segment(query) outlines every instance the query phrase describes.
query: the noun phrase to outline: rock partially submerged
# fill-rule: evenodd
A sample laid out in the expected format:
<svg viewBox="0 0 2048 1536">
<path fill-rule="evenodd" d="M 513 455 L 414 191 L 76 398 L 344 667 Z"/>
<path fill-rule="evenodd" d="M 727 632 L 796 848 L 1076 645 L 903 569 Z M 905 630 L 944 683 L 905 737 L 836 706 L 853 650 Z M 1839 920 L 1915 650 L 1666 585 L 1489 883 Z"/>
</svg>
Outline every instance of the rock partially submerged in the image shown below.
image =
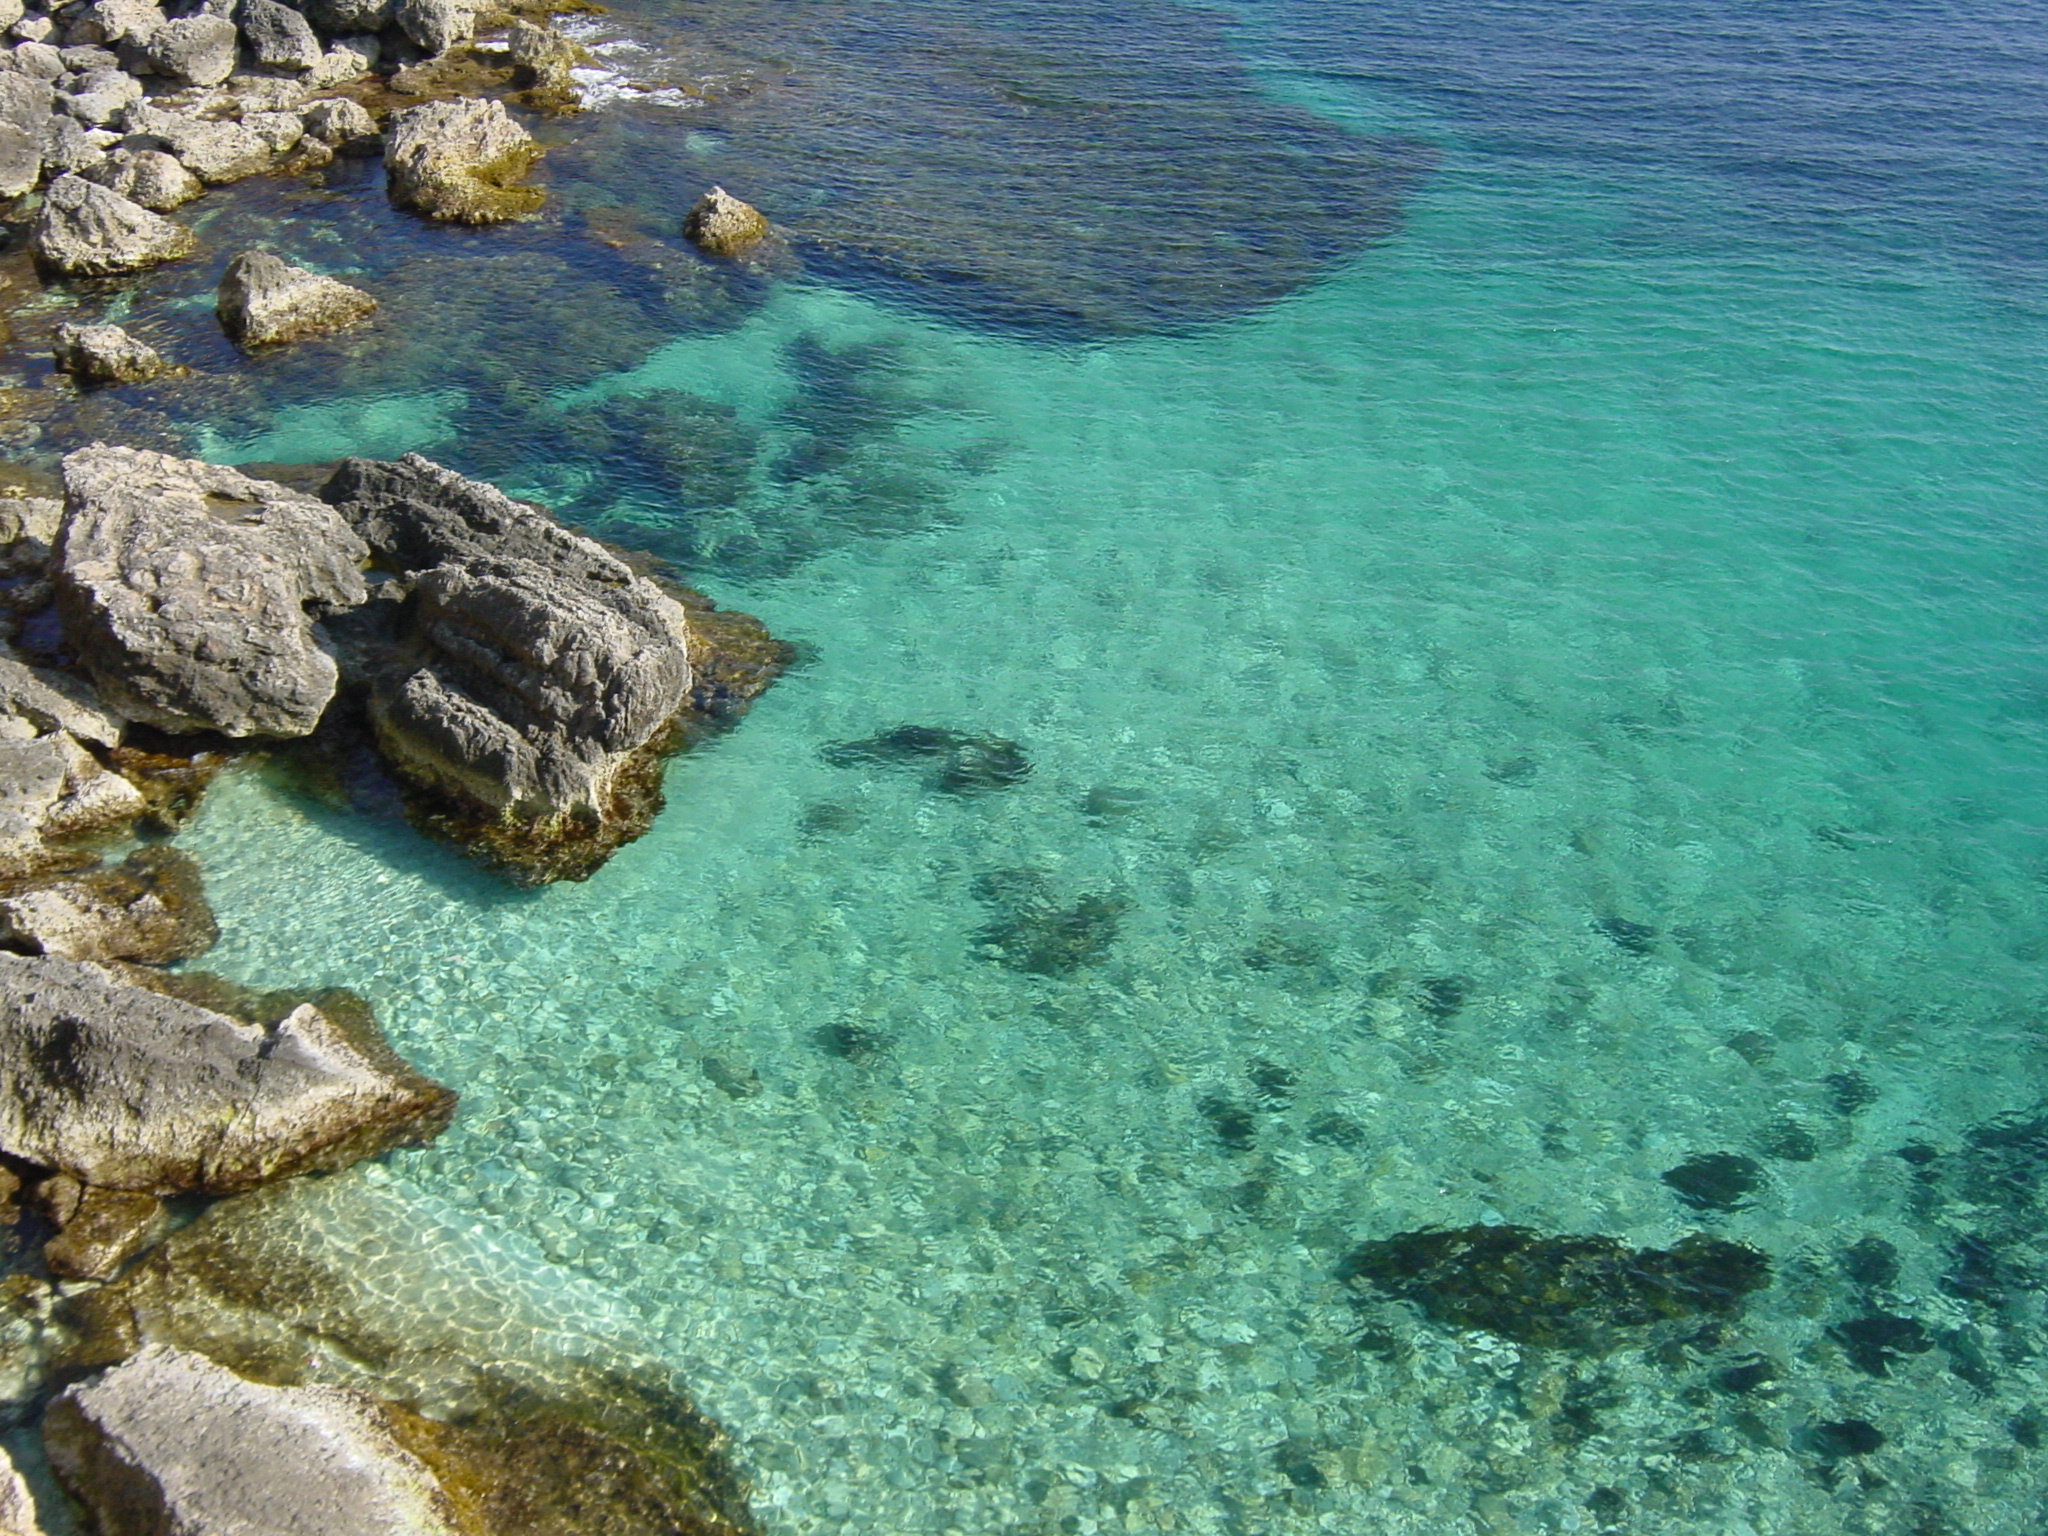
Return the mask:
<svg viewBox="0 0 2048 1536">
<path fill-rule="evenodd" d="M 189 855 L 165 845 L 139 849 L 119 864 L 0 889 L 0 944 L 31 954 L 53 955 L 68 959 L 168 964 L 204 955 L 218 940 L 219 930 L 205 897 L 197 864 Z"/>
<path fill-rule="evenodd" d="M 192 231 L 165 219 L 107 188 L 73 174 L 61 176 L 48 187 L 30 235 L 30 247 L 39 263 L 64 276 L 103 276 L 140 270 L 189 255 L 197 246 Z"/>
<path fill-rule="evenodd" d="M 684 605 L 600 545 L 564 529 L 544 513 L 414 454 L 396 463 L 346 460 L 324 492 L 388 566 L 411 580 L 396 647 L 370 680 L 370 715 L 384 759 L 404 778 L 440 800 L 428 823 L 490 856 L 526 883 L 588 876 L 620 845 L 644 832 L 660 805 L 660 762 L 677 744 L 678 727 L 694 709 L 695 657 L 708 654 Z M 756 692 L 773 674 L 760 667 L 750 680 Z"/>
<path fill-rule="evenodd" d="M 251 1382 L 199 1355 L 153 1344 L 91 1382 L 72 1386 L 52 1406 L 43 1424 L 45 1444 L 60 1478 L 107 1532 L 289 1532 L 297 1536 L 457 1536 L 456 1506 L 430 1471 L 393 1435 L 391 1410 L 362 1394 L 331 1386 L 273 1387 Z"/>
<path fill-rule="evenodd" d="M 118 384 L 146 382 L 159 378 L 184 374 L 190 371 L 169 361 L 154 349 L 116 325 L 81 325 L 66 323 L 58 327 L 53 348 L 53 363 L 57 370 L 70 375 L 83 384 Z"/>
<path fill-rule="evenodd" d="M 65 1318 L 77 1343 L 62 1364 L 73 1371 L 120 1361 L 150 1343 L 198 1352 L 251 1379 L 278 1386 L 337 1385 L 411 1410 L 388 1416 L 394 1435 L 462 1503 L 462 1531 L 507 1536 L 600 1536 L 660 1532 L 676 1536 L 745 1536 L 755 1530 L 720 1428 L 700 1414 L 616 1297 L 526 1254 L 530 1251 L 372 1165 L 328 1179 L 291 1181 L 213 1207 L 107 1286 L 75 1296 Z"/>
<path fill-rule="evenodd" d="M 69 679 L 29 667 L 13 657 L 0 655 L 0 879 L 16 879 L 78 862 L 77 843 L 83 839 L 112 832 L 135 820 L 147 808 L 142 790 L 103 764 L 96 751 L 113 748 L 121 739 L 124 724 Z"/>
<path fill-rule="evenodd" d="M 411 1071 L 383 1042 L 366 1007 L 345 993 L 322 994 L 315 1002 L 246 994 L 237 999 L 253 1017 L 241 1017 L 170 993 L 174 989 L 208 995 L 208 983 L 49 957 L 0 954 L 0 1080 L 12 1085 L 0 1099 L 0 1152 L 92 1188 L 140 1194 L 231 1193 L 306 1171 L 337 1168 L 395 1146 L 432 1140 L 453 1115 L 454 1094 Z M 215 998 L 232 993 L 211 983 Z"/>
<path fill-rule="evenodd" d="M 376 300 L 361 290 L 324 275 L 289 264 L 268 251 L 252 250 L 238 255 L 227 268 L 218 287 L 217 314 L 229 337 L 248 346 L 274 345 L 346 328 L 366 320 L 377 308 Z"/>
<path fill-rule="evenodd" d="M 312 627 L 317 616 L 360 604 L 367 596 L 360 570 L 369 550 L 323 502 L 222 467 L 145 451 L 97 446 L 67 456 L 63 468 L 67 507 L 54 562 L 57 600 L 67 637 L 109 703 L 127 718 L 174 731 L 217 731 L 233 737 L 291 737 L 309 734 L 335 691 L 338 668 Z"/>
<path fill-rule="evenodd" d="M 489 224 L 525 217 L 538 211 L 545 199 L 540 189 L 519 184 L 542 154 L 540 148 L 498 101 L 467 99 L 426 103 L 397 113 L 388 125 L 385 148 L 388 194 L 395 205 L 438 220 L 471 224 Z"/>
<path fill-rule="evenodd" d="M 742 258 L 754 252 L 770 239 L 772 231 L 768 221 L 757 209 L 728 193 L 722 187 L 714 186 L 694 204 L 685 218 L 684 234 L 708 254 L 728 259 Z"/>
</svg>

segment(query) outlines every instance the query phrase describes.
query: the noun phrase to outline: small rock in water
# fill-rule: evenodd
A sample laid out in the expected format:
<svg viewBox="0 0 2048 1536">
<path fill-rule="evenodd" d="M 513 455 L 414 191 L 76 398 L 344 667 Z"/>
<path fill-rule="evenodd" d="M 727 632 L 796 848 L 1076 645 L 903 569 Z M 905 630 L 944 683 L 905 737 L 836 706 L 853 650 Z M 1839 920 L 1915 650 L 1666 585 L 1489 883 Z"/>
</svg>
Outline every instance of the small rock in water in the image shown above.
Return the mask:
<svg viewBox="0 0 2048 1536">
<path fill-rule="evenodd" d="M 1084 1383 L 1091 1383 L 1101 1380 L 1107 1369 L 1107 1363 L 1101 1354 L 1086 1345 L 1075 1347 L 1068 1355 L 1066 1366 L 1067 1374 L 1075 1380 Z"/>
<path fill-rule="evenodd" d="M 1104 825 L 1123 820 L 1141 811 L 1147 798 L 1143 792 L 1114 785 L 1105 784 L 1093 787 L 1083 799 L 1082 813 L 1086 819 L 1098 825 Z"/>
<path fill-rule="evenodd" d="M 1308 1124 L 1306 1135 L 1311 1142 L 1335 1146 L 1347 1150 L 1354 1149 L 1364 1144 L 1367 1134 L 1364 1127 L 1348 1117 L 1331 1111 L 1318 1116 Z"/>
<path fill-rule="evenodd" d="M 1747 1030 L 1730 1037 L 1724 1044 L 1753 1067 L 1759 1068 L 1772 1059 L 1775 1053 L 1775 1041 L 1759 1031 Z"/>
<path fill-rule="evenodd" d="M 1813 1425 L 1805 1437 L 1807 1448 L 1823 1459 L 1830 1461 L 1874 1454 L 1887 1443 L 1887 1437 L 1866 1421 L 1858 1418 Z"/>
<path fill-rule="evenodd" d="M 374 297 L 335 279 L 289 264 L 267 251 L 248 250 L 233 258 L 217 287 L 217 313 L 223 328 L 231 338 L 247 346 L 275 345 L 346 328 L 367 319 L 378 307 Z"/>
<path fill-rule="evenodd" d="M 1900 1259 L 1897 1247 L 1875 1235 L 1867 1236 L 1843 1250 L 1841 1260 L 1843 1271 L 1852 1284 L 1863 1290 L 1888 1288 L 1896 1282 L 1900 1273 Z"/>
<path fill-rule="evenodd" d="M 116 325 L 59 325 L 53 347 L 53 365 L 85 385 L 135 383 L 189 373 L 188 369 L 170 362 L 154 349 Z"/>
<path fill-rule="evenodd" d="M 1923 1325 L 1915 1318 L 1880 1311 L 1828 1327 L 1828 1335 L 1842 1345 L 1852 1364 L 1871 1376 L 1885 1377 L 1896 1357 L 1927 1353 L 1934 1343 Z"/>
<path fill-rule="evenodd" d="M 807 807 L 798 819 L 799 834 L 807 840 L 814 840 L 821 837 L 846 834 L 858 829 L 862 821 L 857 811 L 837 802 L 820 802 Z"/>
<path fill-rule="evenodd" d="M 718 1088 L 730 1097 L 743 1100 L 758 1097 L 762 1090 L 762 1083 L 758 1071 L 742 1057 L 730 1054 L 722 1055 L 704 1055 L 701 1064 L 707 1078 Z"/>
<path fill-rule="evenodd" d="M 1664 1173 L 1661 1178 L 1685 1204 L 1695 1209 L 1728 1212 L 1745 1208 L 1764 1181 L 1762 1166 L 1747 1156 L 1726 1151 L 1696 1155 Z"/>
<path fill-rule="evenodd" d="M 1226 1151 L 1239 1154 L 1250 1149 L 1256 1136 L 1256 1122 L 1251 1113 L 1220 1095 L 1210 1094 L 1197 1101 L 1197 1109 L 1208 1122 L 1211 1130 Z"/>
<path fill-rule="evenodd" d="M 1853 1071 L 1830 1074 L 1822 1080 L 1829 1091 L 1830 1103 L 1838 1114 L 1851 1117 L 1874 1102 L 1878 1096 L 1876 1088 L 1863 1073 Z"/>
<path fill-rule="evenodd" d="M 728 259 L 743 257 L 758 248 L 771 236 L 769 221 L 756 209 L 726 192 L 722 187 L 714 186 L 700 198 L 687 215 L 684 226 L 685 235 L 708 254 Z"/>
<path fill-rule="evenodd" d="M 975 894 L 995 910 L 995 919 L 976 933 L 976 939 L 999 963 L 1025 974 L 1060 977 L 1103 958 L 1114 943 L 1127 902 L 1121 897 L 1105 893 L 1084 894 L 1070 905 L 1062 905 L 1046 891 L 1042 876 L 1031 870 L 993 871 L 977 879 Z"/>
<path fill-rule="evenodd" d="M 968 795 L 1011 787 L 1030 777 L 1031 765 L 1018 744 L 1005 738 L 906 724 L 863 740 L 829 744 L 820 754 L 832 766 L 932 764 L 928 787 L 950 794 Z"/>
<path fill-rule="evenodd" d="M 886 1034 L 867 1025 L 852 1021 L 840 1021 L 820 1027 L 813 1036 L 820 1049 L 841 1059 L 858 1062 L 870 1059 L 884 1051 L 891 1042 Z"/>
<path fill-rule="evenodd" d="M 1647 955 L 1653 952 L 1652 947 L 1658 931 L 1653 927 L 1617 917 L 1610 916 L 1595 920 L 1593 926 L 1611 939 L 1616 945 L 1633 954 Z"/>
<path fill-rule="evenodd" d="M 1446 1021 L 1453 1017 L 1463 1008 L 1470 990 L 1470 983 L 1462 977 L 1434 977 L 1423 980 L 1420 986 L 1422 997 L 1419 1004 L 1420 1011 L 1426 1016 L 1439 1022 Z"/>
<path fill-rule="evenodd" d="M 1291 1103 L 1294 1089 L 1298 1082 L 1298 1075 L 1292 1070 L 1260 1057 L 1249 1064 L 1247 1073 L 1261 1107 L 1270 1110 L 1284 1109 Z"/>
<path fill-rule="evenodd" d="M 1761 1142 L 1762 1149 L 1770 1156 L 1788 1162 L 1809 1162 L 1819 1155 L 1819 1143 L 1815 1134 L 1807 1125 L 1788 1117 L 1774 1122 L 1765 1129 Z"/>
</svg>

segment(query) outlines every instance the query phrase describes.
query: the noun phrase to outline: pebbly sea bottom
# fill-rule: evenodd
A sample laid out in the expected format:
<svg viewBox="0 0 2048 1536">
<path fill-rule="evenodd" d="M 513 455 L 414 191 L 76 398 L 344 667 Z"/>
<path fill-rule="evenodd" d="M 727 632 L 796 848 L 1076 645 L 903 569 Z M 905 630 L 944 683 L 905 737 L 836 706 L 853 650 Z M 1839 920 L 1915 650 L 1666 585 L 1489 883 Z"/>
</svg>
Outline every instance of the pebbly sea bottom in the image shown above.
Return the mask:
<svg viewBox="0 0 2048 1536">
<path fill-rule="evenodd" d="M 1983 1188 L 1984 1128 L 2043 1099 L 2044 801 L 2042 310 L 1965 263 L 1816 251 L 1676 172 L 1538 177 L 1455 145 L 1394 236 L 1294 297 L 1184 335 L 1059 346 L 954 327 L 818 281 L 787 281 L 735 331 L 679 339 L 580 398 L 684 386 L 773 431 L 807 346 L 893 358 L 898 451 L 963 469 L 913 532 L 841 540 L 780 573 L 703 584 L 803 646 L 806 659 L 731 733 L 671 765 L 662 819 L 588 884 L 516 894 L 400 828 L 334 810 L 253 769 L 224 779 L 180 842 L 201 860 L 225 936 L 207 967 L 263 984 L 346 984 L 370 999 L 397 1047 L 464 1099 L 453 1131 L 377 1175 L 487 1231 L 575 1307 L 590 1280 L 634 1312 L 735 1441 L 768 1532 L 801 1533 L 2035 1532 L 2044 1515 L 2040 1201 L 2027 1142 Z M 1420 1227 L 1502 1222 L 1661 1247 L 1701 1230 L 1763 1248 L 1775 1278 L 1723 1337 L 1591 1356 L 1445 1328 L 1337 1280 L 1356 1244 Z M 301 406 L 212 452 L 247 461 L 438 449 L 430 394 Z M 1021 784 L 953 795 L 915 764 L 833 766 L 823 749 L 907 723 L 1012 738 L 1032 764 Z M 1695 1155 L 1753 1158 L 1759 1182 L 1735 1210 L 1690 1209 L 1661 1175 Z M 1009 943 L 1017 913 L 1095 915 L 1048 953 Z M 1880 1313 L 1921 1329 L 1860 1361 L 1844 1325 Z M 1897 1273 L 1875 1285 L 1843 1255 L 1873 1237 L 1896 1250 Z M 1725 1373 L 1760 1355 L 1775 1380 L 1737 1391 Z"/>
</svg>

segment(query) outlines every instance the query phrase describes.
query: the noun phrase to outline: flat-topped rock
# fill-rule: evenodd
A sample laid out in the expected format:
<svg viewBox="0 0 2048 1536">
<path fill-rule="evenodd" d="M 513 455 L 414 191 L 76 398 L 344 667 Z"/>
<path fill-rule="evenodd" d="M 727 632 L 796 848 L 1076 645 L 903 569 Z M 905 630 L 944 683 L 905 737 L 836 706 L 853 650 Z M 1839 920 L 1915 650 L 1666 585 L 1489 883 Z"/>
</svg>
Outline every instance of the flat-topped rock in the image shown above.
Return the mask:
<svg viewBox="0 0 2048 1536">
<path fill-rule="evenodd" d="M 232 1193 L 305 1171 L 336 1168 L 397 1145 L 429 1141 L 447 1126 L 455 1095 L 413 1072 L 387 1048 L 361 1003 L 333 994 L 320 1003 L 272 1001 L 255 1022 L 153 988 L 197 990 L 205 985 L 52 957 L 0 954 L 0 1079 L 11 1087 L 0 1099 L 0 1152 L 94 1187 L 143 1194 Z"/>
<path fill-rule="evenodd" d="M 360 569 L 370 551 L 331 508 L 314 498 L 216 466 L 147 451 L 97 446 L 70 454 L 62 464 L 67 509 L 55 556 L 56 595 L 67 637 L 109 704 L 127 718 L 172 731 L 217 731 L 233 737 L 294 737 L 310 733 L 336 689 L 338 668 L 313 628 L 316 617 L 360 604 L 367 596 Z"/>
<path fill-rule="evenodd" d="M 387 1411 L 371 1397 L 334 1386 L 275 1387 L 249 1381 L 202 1356 L 156 1344 L 90 1382 L 72 1386 L 53 1404 L 45 1420 L 44 1438 L 54 1469 L 104 1530 L 117 1536 L 435 1536 L 456 1536 L 455 1508 L 428 1467 L 395 1440 Z"/>
<path fill-rule="evenodd" d="M 138 383 L 189 372 L 116 325 L 59 325 L 53 345 L 53 365 L 83 384 Z"/>
<path fill-rule="evenodd" d="M 217 291 L 217 315 L 230 338 L 249 346 L 274 345 L 343 329 L 366 320 L 377 308 L 376 300 L 368 294 L 338 280 L 283 261 L 272 253 L 258 250 L 240 253 L 228 266 Z"/>
<path fill-rule="evenodd" d="M 66 276 L 103 276 L 139 270 L 190 255 L 198 243 L 192 232 L 81 176 L 67 173 L 49 184 L 30 233 L 30 247 L 39 263 Z"/>
</svg>

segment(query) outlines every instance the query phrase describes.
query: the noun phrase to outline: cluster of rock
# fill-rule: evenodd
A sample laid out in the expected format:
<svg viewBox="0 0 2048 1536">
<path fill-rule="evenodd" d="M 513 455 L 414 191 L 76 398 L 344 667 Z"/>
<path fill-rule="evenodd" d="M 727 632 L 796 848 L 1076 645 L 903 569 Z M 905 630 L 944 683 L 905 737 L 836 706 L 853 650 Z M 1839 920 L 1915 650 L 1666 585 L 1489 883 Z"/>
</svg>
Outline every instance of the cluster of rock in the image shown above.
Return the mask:
<svg viewBox="0 0 2048 1536">
<path fill-rule="evenodd" d="M 68 0 L 53 6 L 0 0 L 0 21 L 15 11 L 0 53 L 0 198 L 14 198 L 48 183 L 30 235 L 39 264 L 63 276 L 108 276 L 180 259 L 196 248 L 193 232 L 162 216 L 215 186 L 278 168 L 309 170 L 342 155 L 376 153 L 384 137 L 366 107 L 347 96 L 319 96 L 395 64 L 433 56 L 474 35 L 477 11 L 463 0 L 313 0 L 303 11 L 273 0 L 206 0 L 194 14 L 173 17 L 152 0 Z M 391 191 L 396 203 L 438 219 L 482 223 L 523 216 L 540 205 L 539 190 L 517 185 L 541 151 L 497 101 L 426 102 L 394 115 Z M 518 71 L 562 96 L 573 91 L 567 73 L 574 49 L 549 29 L 518 22 L 508 46 Z"/>
</svg>

